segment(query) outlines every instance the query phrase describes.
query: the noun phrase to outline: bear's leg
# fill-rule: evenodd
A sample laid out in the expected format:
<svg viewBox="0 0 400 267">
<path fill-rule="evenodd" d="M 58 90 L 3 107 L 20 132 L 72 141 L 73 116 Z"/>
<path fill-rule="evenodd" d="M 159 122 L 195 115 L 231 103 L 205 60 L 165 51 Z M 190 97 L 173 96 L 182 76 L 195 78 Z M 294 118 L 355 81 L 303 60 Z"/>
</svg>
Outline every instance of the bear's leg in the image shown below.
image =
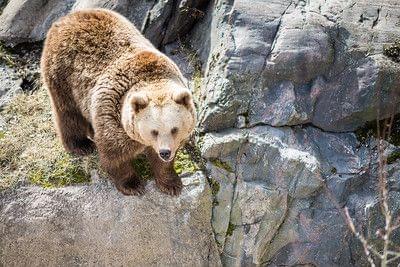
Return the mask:
<svg viewBox="0 0 400 267">
<path fill-rule="evenodd" d="M 117 157 L 104 156 L 100 154 L 101 165 L 110 176 L 114 183 L 116 187 L 122 194 L 127 195 L 141 195 L 145 192 L 145 188 L 144 183 L 140 180 L 138 176 L 135 172 L 133 168 L 131 160 L 124 159 L 120 159 Z"/>
<path fill-rule="evenodd" d="M 174 165 L 173 160 L 169 162 L 166 162 L 160 159 L 157 153 L 152 149 L 148 149 L 147 153 L 146 153 L 153 171 L 157 188 L 162 192 L 166 193 L 170 195 L 175 196 L 179 195 L 182 189 L 182 184 L 181 180 L 174 170 L 173 165 Z"/>
<path fill-rule="evenodd" d="M 69 111 L 57 112 L 57 123 L 59 135 L 62 141 L 64 148 L 69 152 L 73 154 L 82 156 L 89 154 L 93 152 L 95 148 L 95 143 L 88 138 L 93 131 L 89 123 L 79 114 L 77 110 L 67 110 Z"/>
<path fill-rule="evenodd" d="M 94 151 L 95 147 L 94 143 L 87 136 L 93 136 L 93 129 L 89 122 L 83 117 L 72 96 L 72 92 L 64 80 L 49 79 L 46 83 L 52 100 L 52 105 L 55 118 L 58 135 L 59 135 L 65 150 L 73 154 L 82 156 L 90 153 Z"/>
</svg>

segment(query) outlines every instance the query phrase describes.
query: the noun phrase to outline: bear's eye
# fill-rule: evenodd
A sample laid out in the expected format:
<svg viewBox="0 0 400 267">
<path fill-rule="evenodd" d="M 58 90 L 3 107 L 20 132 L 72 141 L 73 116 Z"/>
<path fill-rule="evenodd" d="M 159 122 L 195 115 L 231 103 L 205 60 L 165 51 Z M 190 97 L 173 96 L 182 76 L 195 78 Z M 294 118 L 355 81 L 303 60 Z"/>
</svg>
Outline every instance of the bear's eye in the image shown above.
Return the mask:
<svg viewBox="0 0 400 267">
<path fill-rule="evenodd" d="M 157 130 L 152 130 L 151 133 L 153 137 L 157 137 L 159 133 L 158 132 Z"/>
<path fill-rule="evenodd" d="M 178 132 L 178 128 L 176 127 L 175 127 L 171 129 L 171 134 L 173 134 L 173 135 L 177 133 Z"/>
</svg>

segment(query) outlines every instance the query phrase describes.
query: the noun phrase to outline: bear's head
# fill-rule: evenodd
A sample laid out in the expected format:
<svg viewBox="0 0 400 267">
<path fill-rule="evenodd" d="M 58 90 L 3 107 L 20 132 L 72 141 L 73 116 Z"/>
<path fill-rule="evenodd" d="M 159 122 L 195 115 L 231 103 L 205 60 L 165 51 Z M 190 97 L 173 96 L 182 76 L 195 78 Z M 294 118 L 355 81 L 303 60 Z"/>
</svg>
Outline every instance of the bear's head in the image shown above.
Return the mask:
<svg viewBox="0 0 400 267">
<path fill-rule="evenodd" d="M 195 128 L 196 120 L 195 109 L 191 92 L 184 86 L 177 82 L 167 81 L 168 82 L 152 84 L 142 87 L 140 91 L 133 91 L 128 94 L 124 103 L 122 115 L 122 120 L 125 130 L 130 137 L 146 146 L 152 147 L 162 160 L 167 162 L 172 160 L 180 146 L 187 140 Z"/>
</svg>

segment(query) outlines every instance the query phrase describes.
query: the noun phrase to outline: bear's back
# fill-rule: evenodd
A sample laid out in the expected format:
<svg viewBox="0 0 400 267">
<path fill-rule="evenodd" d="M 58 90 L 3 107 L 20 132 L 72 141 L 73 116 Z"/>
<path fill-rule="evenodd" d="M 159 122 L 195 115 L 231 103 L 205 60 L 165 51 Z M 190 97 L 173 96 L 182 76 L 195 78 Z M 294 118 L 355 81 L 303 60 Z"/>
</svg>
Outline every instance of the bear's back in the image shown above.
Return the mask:
<svg viewBox="0 0 400 267">
<path fill-rule="evenodd" d="M 85 96 L 90 88 L 94 86 L 97 77 L 102 73 L 121 56 L 128 51 L 135 54 L 135 50 L 153 49 L 153 47 L 129 21 L 122 16 L 114 12 L 103 9 L 88 9 L 74 12 L 62 18 L 53 24 L 48 33 L 45 43 L 41 64 L 45 83 L 51 83 L 60 90 L 74 90 L 73 94 L 80 98 Z"/>
</svg>

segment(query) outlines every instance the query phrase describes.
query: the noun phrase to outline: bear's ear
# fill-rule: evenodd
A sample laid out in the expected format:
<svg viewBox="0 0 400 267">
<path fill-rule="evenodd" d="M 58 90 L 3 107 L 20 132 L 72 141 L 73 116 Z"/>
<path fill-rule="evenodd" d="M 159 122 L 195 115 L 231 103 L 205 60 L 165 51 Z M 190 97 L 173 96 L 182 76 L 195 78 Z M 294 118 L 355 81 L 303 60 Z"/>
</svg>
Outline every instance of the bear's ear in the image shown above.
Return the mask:
<svg viewBox="0 0 400 267">
<path fill-rule="evenodd" d="M 142 109 L 143 109 L 148 105 L 149 101 L 147 94 L 143 92 L 136 92 L 132 94 L 131 99 L 131 104 L 133 109 L 135 113 L 137 113 Z"/>
<path fill-rule="evenodd" d="M 190 110 L 193 108 L 193 103 L 192 96 L 189 90 L 187 89 L 183 89 L 177 89 L 173 92 L 172 97 L 173 100 L 177 103 L 183 105 Z"/>
</svg>

